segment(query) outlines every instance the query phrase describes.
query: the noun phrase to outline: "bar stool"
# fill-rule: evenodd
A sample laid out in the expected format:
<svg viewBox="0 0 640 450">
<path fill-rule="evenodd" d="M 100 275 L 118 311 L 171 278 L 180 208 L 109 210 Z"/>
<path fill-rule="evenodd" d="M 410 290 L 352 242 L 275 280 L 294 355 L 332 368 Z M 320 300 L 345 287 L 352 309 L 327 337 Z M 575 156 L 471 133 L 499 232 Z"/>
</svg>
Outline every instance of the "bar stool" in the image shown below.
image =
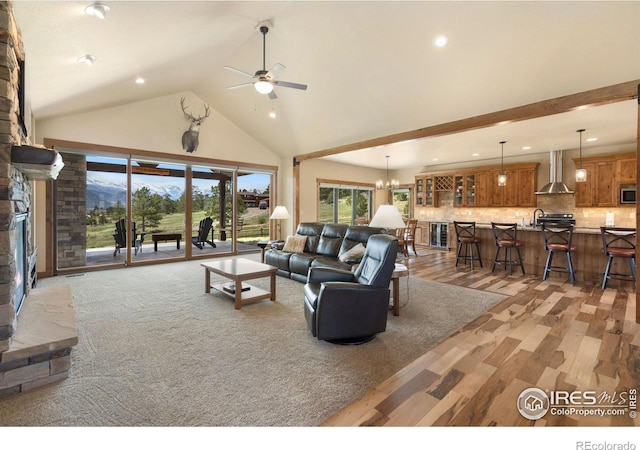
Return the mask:
<svg viewBox="0 0 640 450">
<path fill-rule="evenodd" d="M 460 222 L 454 221 L 457 243 L 456 268 L 460 260 L 465 262 L 470 261 L 471 270 L 473 270 L 474 261 L 478 261 L 481 267 L 483 267 L 479 246 L 480 238 L 477 238 L 475 234 L 475 222 Z M 474 252 L 474 246 L 475 248 L 475 255 Z"/>
<path fill-rule="evenodd" d="M 608 259 L 602 281 L 602 289 L 606 288 L 607 281 L 610 279 L 627 280 L 633 281 L 635 286 L 636 280 L 635 246 L 636 238 L 636 228 L 601 227 L 601 233 L 603 244 L 603 252 Z M 631 270 L 631 274 L 615 273 L 610 272 L 613 259 L 616 257 L 625 258 L 629 260 Z"/>
<path fill-rule="evenodd" d="M 565 272 L 569 273 L 570 281 L 572 285 L 575 283 L 575 273 L 573 267 L 571 255 L 577 248 L 572 242 L 572 236 L 574 228 L 573 224 L 558 224 L 550 223 L 548 224 L 542 224 L 542 230 L 545 249 L 548 253 L 543 275 L 543 280 L 547 279 L 550 272 L 553 271 Z M 553 266 L 553 255 L 557 252 L 565 253 L 566 259 L 566 266 Z"/>
<path fill-rule="evenodd" d="M 525 272 L 520 250 L 524 243 L 517 239 L 517 223 L 499 223 L 491 222 L 493 232 L 495 245 L 497 249 L 492 268 L 493 273 L 497 265 L 509 266 L 509 274 L 512 275 L 512 268 L 515 265 L 520 267 L 524 276 Z M 517 259 L 513 258 L 513 250 L 515 247 Z M 500 253 L 503 249 L 504 256 L 500 260 Z"/>
</svg>

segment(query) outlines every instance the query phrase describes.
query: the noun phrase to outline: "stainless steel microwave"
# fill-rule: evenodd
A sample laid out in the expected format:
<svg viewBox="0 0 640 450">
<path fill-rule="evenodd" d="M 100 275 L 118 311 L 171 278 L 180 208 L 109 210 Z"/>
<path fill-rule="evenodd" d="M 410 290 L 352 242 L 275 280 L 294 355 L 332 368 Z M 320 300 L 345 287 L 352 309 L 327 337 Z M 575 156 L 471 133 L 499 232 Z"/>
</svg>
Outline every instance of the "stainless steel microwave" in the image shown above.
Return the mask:
<svg viewBox="0 0 640 450">
<path fill-rule="evenodd" d="M 620 203 L 623 204 L 635 204 L 636 202 L 636 188 L 621 188 L 620 191 Z"/>
</svg>

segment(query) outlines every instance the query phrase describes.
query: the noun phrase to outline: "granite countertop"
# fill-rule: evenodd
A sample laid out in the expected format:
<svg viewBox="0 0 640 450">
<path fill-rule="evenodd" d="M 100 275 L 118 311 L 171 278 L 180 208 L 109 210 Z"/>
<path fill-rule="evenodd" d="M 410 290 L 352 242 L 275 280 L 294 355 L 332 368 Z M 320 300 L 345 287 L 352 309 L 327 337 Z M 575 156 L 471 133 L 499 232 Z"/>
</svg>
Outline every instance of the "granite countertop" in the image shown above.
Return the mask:
<svg viewBox="0 0 640 450">
<path fill-rule="evenodd" d="M 575 233 L 590 234 L 600 234 L 601 232 L 599 226 L 577 226 L 573 229 Z M 518 225 L 518 231 L 542 232 L 542 228 L 540 225 L 535 228 L 527 224 L 525 227 Z M 479 228 L 484 228 L 491 229 L 491 223 L 477 222 L 476 225 Z"/>
</svg>

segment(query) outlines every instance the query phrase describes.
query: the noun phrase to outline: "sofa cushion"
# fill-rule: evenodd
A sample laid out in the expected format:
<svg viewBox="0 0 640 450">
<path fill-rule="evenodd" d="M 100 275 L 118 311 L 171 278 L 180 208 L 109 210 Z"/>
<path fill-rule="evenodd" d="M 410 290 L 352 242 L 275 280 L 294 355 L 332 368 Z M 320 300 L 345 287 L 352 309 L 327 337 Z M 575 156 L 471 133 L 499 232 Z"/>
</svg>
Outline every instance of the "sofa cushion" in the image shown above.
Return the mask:
<svg viewBox="0 0 640 450">
<path fill-rule="evenodd" d="M 301 235 L 297 235 L 293 236 L 288 236 L 284 246 L 281 251 L 294 253 L 299 252 L 303 252 L 307 241 L 307 236 Z"/>
<path fill-rule="evenodd" d="M 326 224 L 323 229 L 320 238 L 317 248 L 316 253 L 323 256 L 330 256 L 337 257 L 339 251 L 347 230 L 349 226 L 346 224 Z"/>
<path fill-rule="evenodd" d="M 317 248 L 320 236 L 324 228 L 324 224 L 320 223 L 312 222 L 300 223 L 297 228 L 296 235 L 302 235 L 307 236 L 304 252 L 309 253 L 316 253 Z"/>
<path fill-rule="evenodd" d="M 296 253 L 291 256 L 289 263 L 289 268 L 290 272 L 295 273 L 302 275 L 306 277 L 308 270 L 311 265 L 313 260 L 319 256 L 315 254 L 305 253 Z"/>
<path fill-rule="evenodd" d="M 352 248 L 361 243 L 366 247 L 366 244 L 370 236 L 374 234 L 384 234 L 385 232 L 384 228 L 357 225 L 349 227 L 345 235 L 338 254 L 339 256 L 348 251 Z"/>
<path fill-rule="evenodd" d="M 326 267 L 344 270 L 348 271 L 352 270 L 352 265 L 344 262 L 342 262 L 338 259 L 334 257 L 324 256 L 319 256 L 312 261 L 311 266 L 312 268 L 319 267 Z"/>
<path fill-rule="evenodd" d="M 358 243 L 358 244 L 340 255 L 338 259 L 344 263 L 354 264 L 361 261 L 365 251 L 365 247 L 362 243 Z"/>
<path fill-rule="evenodd" d="M 265 252 L 265 256 L 264 260 L 265 264 L 273 266 L 281 270 L 288 272 L 289 270 L 289 260 L 292 254 L 288 252 L 284 252 L 281 250 L 274 249 L 270 249 Z"/>
</svg>

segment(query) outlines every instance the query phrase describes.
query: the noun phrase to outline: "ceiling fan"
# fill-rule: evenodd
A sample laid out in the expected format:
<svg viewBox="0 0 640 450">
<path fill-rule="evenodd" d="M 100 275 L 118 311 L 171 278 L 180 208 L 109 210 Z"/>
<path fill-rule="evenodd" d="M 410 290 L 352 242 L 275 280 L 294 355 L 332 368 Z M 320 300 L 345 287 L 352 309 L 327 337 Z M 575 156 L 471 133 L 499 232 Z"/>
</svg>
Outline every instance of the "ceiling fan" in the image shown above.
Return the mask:
<svg viewBox="0 0 640 450">
<path fill-rule="evenodd" d="M 274 86 L 292 88 L 302 90 L 306 90 L 308 85 L 276 80 L 275 77 L 281 73 L 285 69 L 284 65 L 277 63 L 269 70 L 265 70 L 266 48 L 266 38 L 269 28 L 266 24 L 262 24 L 259 28 L 263 36 L 263 68 L 259 70 L 253 75 L 245 71 L 229 66 L 225 66 L 225 69 L 232 71 L 251 78 L 255 79 L 256 81 L 249 82 L 228 87 L 227 89 L 235 89 L 253 85 L 258 92 L 262 94 L 268 94 L 269 98 L 273 99 L 278 98 L 274 91 Z"/>
</svg>

